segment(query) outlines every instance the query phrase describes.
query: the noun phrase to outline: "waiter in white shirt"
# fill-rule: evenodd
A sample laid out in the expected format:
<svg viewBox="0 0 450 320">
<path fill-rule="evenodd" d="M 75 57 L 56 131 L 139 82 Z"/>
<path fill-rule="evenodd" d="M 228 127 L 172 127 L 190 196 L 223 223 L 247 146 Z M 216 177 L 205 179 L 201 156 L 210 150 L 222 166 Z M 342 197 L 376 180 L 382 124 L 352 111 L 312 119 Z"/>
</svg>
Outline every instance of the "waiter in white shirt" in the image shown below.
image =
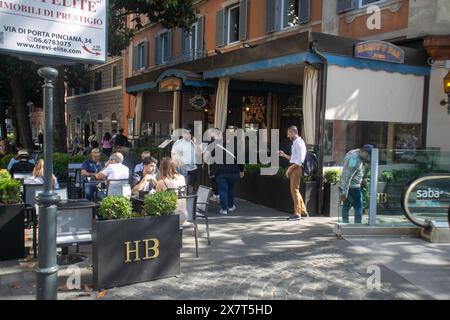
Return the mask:
<svg viewBox="0 0 450 320">
<path fill-rule="evenodd" d="M 294 205 L 294 213 L 287 219 L 292 221 L 296 221 L 300 220 L 302 215 L 308 216 L 307 210 L 303 199 L 300 192 L 300 184 L 302 176 L 302 165 L 305 160 L 307 151 L 305 142 L 299 135 L 297 127 L 293 126 L 288 128 L 287 137 L 293 142 L 292 147 L 291 156 L 287 155 L 283 151 L 279 151 L 279 156 L 287 159 L 291 164 L 287 170 L 286 173 L 287 178 L 290 180 L 290 185 L 291 195 L 293 199 Z"/>
</svg>

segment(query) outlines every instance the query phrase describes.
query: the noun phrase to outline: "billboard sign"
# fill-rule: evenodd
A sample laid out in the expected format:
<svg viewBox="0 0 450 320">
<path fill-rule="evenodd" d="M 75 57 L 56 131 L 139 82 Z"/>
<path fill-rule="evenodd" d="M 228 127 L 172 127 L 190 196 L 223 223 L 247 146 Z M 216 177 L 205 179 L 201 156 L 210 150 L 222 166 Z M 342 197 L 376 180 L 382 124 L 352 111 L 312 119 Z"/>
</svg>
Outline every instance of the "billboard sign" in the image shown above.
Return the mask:
<svg viewBox="0 0 450 320">
<path fill-rule="evenodd" d="M 66 60 L 73 60 L 81 62 L 102 63 L 106 61 L 107 48 L 108 8 L 108 0 L 16 0 L 4 1 L 0 0 L 0 51 L 16 53 L 23 55 L 41 56 Z"/>
</svg>

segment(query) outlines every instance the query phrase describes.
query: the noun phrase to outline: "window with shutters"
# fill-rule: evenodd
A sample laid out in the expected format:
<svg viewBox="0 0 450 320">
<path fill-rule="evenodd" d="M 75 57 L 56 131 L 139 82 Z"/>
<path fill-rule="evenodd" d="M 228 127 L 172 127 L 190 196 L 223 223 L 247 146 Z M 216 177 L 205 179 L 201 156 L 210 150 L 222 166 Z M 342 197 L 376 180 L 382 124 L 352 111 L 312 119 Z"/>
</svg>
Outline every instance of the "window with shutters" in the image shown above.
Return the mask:
<svg viewBox="0 0 450 320">
<path fill-rule="evenodd" d="M 144 42 L 141 43 L 137 45 L 137 69 L 142 69 L 146 67 L 146 60 L 145 62 L 146 56 L 146 46 Z"/>
<path fill-rule="evenodd" d="M 359 2 L 359 7 L 361 8 L 369 6 L 369 5 L 381 3 L 387 1 L 385 0 L 358 0 Z"/>
<path fill-rule="evenodd" d="M 185 36 L 184 42 L 183 55 L 191 57 L 195 57 L 198 50 L 197 46 L 198 40 L 197 41 L 198 31 L 198 25 L 196 22 L 192 27 L 190 31 L 190 32 L 184 34 L 184 38 Z"/>
<path fill-rule="evenodd" d="M 386 0 L 338 0 L 337 5 L 337 11 L 338 13 L 342 13 L 354 10 L 359 9 L 365 8 L 371 5 L 375 5 L 380 4 L 384 2 L 386 2 Z"/>
<path fill-rule="evenodd" d="M 240 7 L 241 6 L 237 5 L 231 7 L 227 9 L 227 35 L 226 40 L 227 38 L 227 44 L 232 44 L 239 41 L 239 33 L 240 11 Z"/>
<path fill-rule="evenodd" d="M 94 90 L 96 90 L 97 91 L 102 89 L 102 72 L 95 72 L 94 86 Z"/>
<path fill-rule="evenodd" d="M 112 87 L 116 87 L 118 84 L 117 70 L 117 66 L 113 66 L 112 69 Z"/>
<path fill-rule="evenodd" d="M 159 59 L 158 64 L 163 64 L 167 63 L 170 58 L 171 53 L 170 50 L 170 46 L 171 46 L 169 42 L 170 41 L 169 32 L 166 32 L 161 34 L 158 38 L 158 54 L 157 52 Z"/>
<path fill-rule="evenodd" d="M 299 24 L 299 15 L 298 17 L 299 9 L 299 1 L 297 0 L 282 0 L 282 4 L 281 9 L 282 7 L 281 16 L 281 25 L 283 29 L 289 28 L 295 26 Z"/>
</svg>

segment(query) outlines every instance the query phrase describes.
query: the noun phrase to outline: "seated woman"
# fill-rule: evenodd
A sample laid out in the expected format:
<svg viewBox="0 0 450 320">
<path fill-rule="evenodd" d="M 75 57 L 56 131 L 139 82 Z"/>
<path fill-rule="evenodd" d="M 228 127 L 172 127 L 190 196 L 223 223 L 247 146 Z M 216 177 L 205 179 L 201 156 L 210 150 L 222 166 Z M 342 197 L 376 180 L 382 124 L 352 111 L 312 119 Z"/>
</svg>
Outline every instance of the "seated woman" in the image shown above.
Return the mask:
<svg viewBox="0 0 450 320">
<path fill-rule="evenodd" d="M 171 158 L 166 157 L 161 160 L 159 170 L 159 179 L 156 184 L 156 191 L 159 192 L 169 190 L 177 192 L 181 189 L 186 189 L 186 182 L 184 176 L 176 172 L 176 168 L 174 163 Z M 184 224 L 187 219 L 187 215 L 186 200 L 180 199 L 179 198 L 176 213 L 180 215 L 180 224 Z"/>
<path fill-rule="evenodd" d="M 153 159 L 149 158 L 145 158 L 143 161 L 143 170 L 140 174 L 140 182 L 134 187 L 132 191 L 134 195 L 138 195 L 140 191 L 141 192 L 149 192 L 153 190 L 154 190 L 157 180 L 156 182 L 156 178 L 155 171 L 156 165 Z"/>
<path fill-rule="evenodd" d="M 44 184 L 44 160 L 41 159 L 37 161 L 37 162 L 32 173 L 32 176 L 29 178 L 24 180 L 24 184 Z M 52 183 L 53 187 L 53 189 L 57 190 L 59 189 L 59 185 L 56 177 L 53 175 Z"/>
</svg>

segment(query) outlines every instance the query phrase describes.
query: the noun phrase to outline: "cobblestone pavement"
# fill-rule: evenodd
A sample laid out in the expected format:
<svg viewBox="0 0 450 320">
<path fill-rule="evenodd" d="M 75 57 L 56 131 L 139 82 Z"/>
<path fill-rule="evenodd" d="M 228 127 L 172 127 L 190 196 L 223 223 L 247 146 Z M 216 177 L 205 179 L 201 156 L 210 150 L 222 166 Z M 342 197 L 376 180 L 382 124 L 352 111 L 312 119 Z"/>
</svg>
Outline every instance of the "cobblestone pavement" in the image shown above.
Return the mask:
<svg viewBox="0 0 450 320">
<path fill-rule="evenodd" d="M 430 299 L 423 290 L 413 285 L 397 274 L 384 266 L 379 266 L 381 271 L 381 289 L 368 289 L 367 282 L 371 274 L 367 273 L 368 264 L 364 256 L 354 254 L 349 250 L 350 242 L 336 239 L 332 233 L 334 219 L 326 218 L 311 218 L 297 222 L 286 221 L 286 215 L 277 211 L 240 201 L 238 213 L 224 217 L 211 213 L 211 229 L 212 245 L 208 246 L 203 238 L 205 229 L 201 228 L 200 259 L 194 258 L 193 236 L 185 233 L 180 275 L 176 277 L 107 290 L 100 294 L 92 290 L 68 291 L 64 289 L 65 277 L 65 270 L 61 270 L 59 275 L 60 289 L 58 299 L 153 299 L 332 299 Z M 33 299 L 35 288 L 34 283 L 33 262 L 21 263 L 7 262 L 11 265 L 0 264 L 0 299 Z M 82 283 L 91 286 L 92 273 L 89 260 L 80 264 L 82 268 Z"/>
</svg>

